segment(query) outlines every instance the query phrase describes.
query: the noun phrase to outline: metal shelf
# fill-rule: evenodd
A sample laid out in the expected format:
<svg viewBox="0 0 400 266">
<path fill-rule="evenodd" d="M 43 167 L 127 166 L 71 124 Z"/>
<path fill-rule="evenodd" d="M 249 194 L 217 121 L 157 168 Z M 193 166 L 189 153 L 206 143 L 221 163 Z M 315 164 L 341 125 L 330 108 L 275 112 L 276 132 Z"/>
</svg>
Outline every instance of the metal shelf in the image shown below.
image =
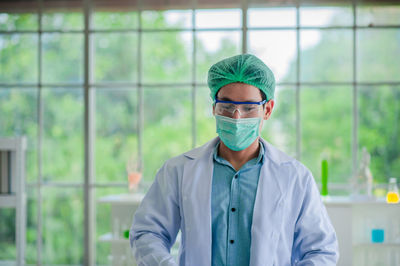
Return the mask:
<svg viewBox="0 0 400 266">
<path fill-rule="evenodd" d="M 385 242 L 381 243 L 356 243 L 352 245 L 356 248 L 400 248 L 400 243 L 394 242 Z"/>
<path fill-rule="evenodd" d="M 0 208 L 15 208 L 17 204 L 17 202 L 16 195 L 14 194 L 0 194 Z"/>
<path fill-rule="evenodd" d="M 104 242 L 116 244 L 129 244 L 129 239 L 121 238 L 116 239 L 116 238 L 113 237 L 112 233 L 107 233 L 105 234 L 100 236 L 99 239 L 100 242 Z"/>
<path fill-rule="evenodd" d="M 0 208 L 15 208 L 15 231 L 16 253 L 16 262 L 0 261 L 1 266 L 3 262 L 7 265 L 25 265 L 26 234 L 26 225 L 27 221 L 26 214 L 26 202 L 25 179 L 25 153 L 27 145 L 26 137 L 10 137 L 6 138 L 0 138 L 0 151 L 4 151 L 11 152 L 11 175 L 8 182 L 11 182 L 11 194 L 0 194 Z"/>
</svg>

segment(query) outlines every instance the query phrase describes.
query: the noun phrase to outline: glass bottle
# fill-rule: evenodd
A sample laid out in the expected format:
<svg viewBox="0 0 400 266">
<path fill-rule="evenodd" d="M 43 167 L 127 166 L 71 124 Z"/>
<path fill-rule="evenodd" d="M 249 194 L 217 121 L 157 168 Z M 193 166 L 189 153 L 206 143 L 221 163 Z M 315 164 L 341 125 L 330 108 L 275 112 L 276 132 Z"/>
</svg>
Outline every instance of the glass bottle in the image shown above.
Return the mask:
<svg viewBox="0 0 400 266">
<path fill-rule="evenodd" d="M 398 203 L 399 201 L 399 193 L 398 189 L 397 182 L 396 178 L 390 178 L 389 181 L 388 190 L 386 198 L 387 203 Z"/>
</svg>

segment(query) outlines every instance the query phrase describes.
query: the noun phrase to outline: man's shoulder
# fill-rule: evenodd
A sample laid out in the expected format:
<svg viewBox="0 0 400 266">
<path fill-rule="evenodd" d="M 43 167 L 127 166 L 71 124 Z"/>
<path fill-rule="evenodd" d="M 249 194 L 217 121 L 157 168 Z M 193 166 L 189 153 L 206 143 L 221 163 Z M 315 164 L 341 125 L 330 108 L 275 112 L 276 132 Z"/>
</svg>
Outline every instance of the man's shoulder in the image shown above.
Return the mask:
<svg viewBox="0 0 400 266">
<path fill-rule="evenodd" d="M 165 164 L 171 167 L 182 166 L 186 163 L 195 159 L 199 158 L 212 152 L 218 140 L 219 139 L 215 138 L 204 144 L 198 147 L 194 148 L 179 155 L 171 158 L 166 161 Z"/>
<path fill-rule="evenodd" d="M 292 178 L 296 176 L 299 177 L 305 177 L 311 174 L 310 170 L 302 163 L 296 159 L 282 151 L 277 148 L 271 144 L 264 140 L 261 141 L 264 145 L 266 158 L 282 173 L 285 173 L 284 176 L 289 176 Z"/>
<path fill-rule="evenodd" d="M 274 163 L 278 165 L 290 164 L 294 164 L 301 163 L 298 161 L 294 158 L 283 151 L 274 146 L 265 140 L 261 138 L 261 143 L 263 144 L 264 150 L 264 156 Z"/>
</svg>

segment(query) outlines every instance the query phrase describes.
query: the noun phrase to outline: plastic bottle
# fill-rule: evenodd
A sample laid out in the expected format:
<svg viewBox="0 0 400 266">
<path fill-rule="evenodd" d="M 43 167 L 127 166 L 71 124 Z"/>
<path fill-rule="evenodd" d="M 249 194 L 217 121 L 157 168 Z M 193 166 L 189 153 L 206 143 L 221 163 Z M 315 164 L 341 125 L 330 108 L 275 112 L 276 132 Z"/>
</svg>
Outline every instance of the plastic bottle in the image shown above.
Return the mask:
<svg viewBox="0 0 400 266">
<path fill-rule="evenodd" d="M 389 181 L 388 190 L 386 198 L 387 203 L 393 203 L 391 204 L 399 203 L 399 193 L 398 189 L 397 182 L 396 178 L 390 178 Z"/>
</svg>

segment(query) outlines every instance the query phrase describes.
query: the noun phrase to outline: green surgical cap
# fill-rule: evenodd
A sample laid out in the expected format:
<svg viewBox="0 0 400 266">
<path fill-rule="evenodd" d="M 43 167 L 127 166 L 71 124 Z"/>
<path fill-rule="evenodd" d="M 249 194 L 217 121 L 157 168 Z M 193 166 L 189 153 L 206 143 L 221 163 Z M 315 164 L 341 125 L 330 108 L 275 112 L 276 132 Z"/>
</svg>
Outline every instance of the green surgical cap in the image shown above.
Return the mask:
<svg viewBox="0 0 400 266">
<path fill-rule="evenodd" d="M 253 55 L 249 54 L 243 54 L 227 58 L 212 65 L 208 72 L 208 85 L 211 91 L 210 96 L 214 100 L 219 89 L 228 84 L 238 82 L 249 84 L 258 88 L 266 94 L 267 101 L 274 98 L 275 84 L 275 79 L 271 70 L 260 59 Z"/>
</svg>

